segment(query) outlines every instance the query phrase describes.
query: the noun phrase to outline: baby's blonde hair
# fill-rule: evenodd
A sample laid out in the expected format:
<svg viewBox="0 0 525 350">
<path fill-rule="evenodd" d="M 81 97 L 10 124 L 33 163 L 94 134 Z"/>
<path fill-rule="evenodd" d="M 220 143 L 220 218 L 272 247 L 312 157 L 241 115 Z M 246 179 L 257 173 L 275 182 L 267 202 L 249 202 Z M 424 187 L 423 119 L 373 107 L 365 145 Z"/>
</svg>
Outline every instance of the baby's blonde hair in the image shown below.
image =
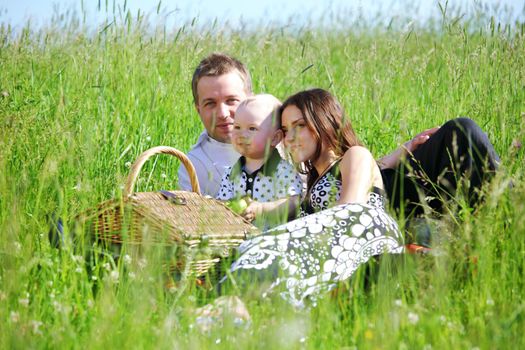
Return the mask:
<svg viewBox="0 0 525 350">
<path fill-rule="evenodd" d="M 270 94 L 258 94 L 249 97 L 243 101 L 239 104 L 238 109 L 245 108 L 250 105 L 255 104 L 264 111 L 265 115 L 272 115 L 272 126 L 277 126 L 277 128 L 280 128 L 280 125 L 277 125 L 277 113 L 282 104 L 281 101 L 274 96 Z"/>
</svg>

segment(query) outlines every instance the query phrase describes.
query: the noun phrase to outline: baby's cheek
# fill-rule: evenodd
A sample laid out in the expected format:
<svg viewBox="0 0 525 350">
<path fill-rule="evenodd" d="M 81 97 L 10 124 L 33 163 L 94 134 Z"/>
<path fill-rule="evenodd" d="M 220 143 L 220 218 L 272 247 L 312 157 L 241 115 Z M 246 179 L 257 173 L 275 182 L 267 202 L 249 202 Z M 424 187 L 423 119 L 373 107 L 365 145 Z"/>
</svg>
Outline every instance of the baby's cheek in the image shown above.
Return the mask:
<svg viewBox="0 0 525 350">
<path fill-rule="evenodd" d="M 256 137 L 252 137 L 251 141 L 252 145 L 256 147 L 257 148 L 264 147 L 264 140 L 262 138 L 255 136 Z"/>
</svg>

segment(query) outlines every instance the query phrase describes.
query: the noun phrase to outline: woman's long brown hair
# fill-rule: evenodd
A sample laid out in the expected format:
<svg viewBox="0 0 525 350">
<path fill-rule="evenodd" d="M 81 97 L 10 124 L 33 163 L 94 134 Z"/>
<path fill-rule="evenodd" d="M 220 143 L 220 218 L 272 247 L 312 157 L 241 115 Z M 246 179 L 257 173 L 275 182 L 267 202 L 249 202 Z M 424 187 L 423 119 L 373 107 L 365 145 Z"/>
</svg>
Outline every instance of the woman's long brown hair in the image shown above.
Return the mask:
<svg viewBox="0 0 525 350">
<path fill-rule="evenodd" d="M 337 156 L 342 156 L 350 147 L 361 144 L 356 135 L 353 129 L 350 119 L 345 116 L 343 109 L 333 95 L 329 92 L 320 88 L 316 88 L 299 92 L 287 98 L 278 111 L 278 125 L 282 125 L 282 112 L 289 106 L 294 106 L 298 108 L 303 116 L 307 126 L 311 131 L 317 142 L 317 148 L 313 158 L 304 164 L 308 173 L 313 167 L 313 163 L 319 158 L 323 145 L 334 151 Z"/>
</svg>

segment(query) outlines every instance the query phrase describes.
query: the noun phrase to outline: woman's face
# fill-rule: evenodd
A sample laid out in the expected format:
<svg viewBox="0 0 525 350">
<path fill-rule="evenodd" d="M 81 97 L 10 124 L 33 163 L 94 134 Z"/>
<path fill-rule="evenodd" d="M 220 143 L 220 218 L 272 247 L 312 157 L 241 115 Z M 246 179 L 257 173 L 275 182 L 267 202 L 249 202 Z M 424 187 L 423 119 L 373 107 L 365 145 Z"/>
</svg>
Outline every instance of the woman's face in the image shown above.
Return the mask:
<svg viewBox="0 0 525 350">
<path fill-rule="evenodd" d="M 294 162 L 300 163 L 312 160 L 316 152 L 317 146 L 317 142 L 311 130 L 307 125 L 304 117 L 299 108 L 293 105 L 289 105 L 283 110 L 281 118 L 281 125 L 284 135 L 284 145 L 290 153 Z"/>
</svg>

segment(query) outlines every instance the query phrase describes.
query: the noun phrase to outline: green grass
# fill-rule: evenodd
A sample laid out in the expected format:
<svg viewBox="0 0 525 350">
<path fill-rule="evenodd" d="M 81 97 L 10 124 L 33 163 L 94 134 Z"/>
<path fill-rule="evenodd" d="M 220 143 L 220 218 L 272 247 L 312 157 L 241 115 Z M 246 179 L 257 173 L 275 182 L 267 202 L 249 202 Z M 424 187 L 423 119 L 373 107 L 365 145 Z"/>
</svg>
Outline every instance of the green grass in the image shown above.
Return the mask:
<svg viewBox="0 0 525 350">
<path fill-rule="evenodd" d="M 350 23 L 344 29 L 316 29 L 313 25 L 298 29 L 266 27 L 258 31 L 242 32 L 221 27 L 188 25 L 151 33 L 144 19 L 125 18 L 104 29 L 88 31 L 69 19 L 35 31 L 29 27 L 15 34 L 4 24 L 0 29 L 0 348 L 233 348 L 449 348 L 524 348 L 525 191 L 523 149 L 514 145 L 525 140 L 525 40 L 522 23 L 510 28 L 445 20 L 441 28 L 416 28 L 410 31 L 377 29 L 353 30 Z M 294 92 L 314 86 L 330 89 L 344 106 L 362 140 L 378 158 L 422 130 L 457 116 L 470 116 L 484 128 L 502 158 L 501 171 L 486 195 L 486 202 L 473 213 L 459 201 L 459 225 L 444 219 L 438 256 L 408 257 L 394 270 L 386 260 L 380 264 L 378 280 L 365 290 L 358 275 L 337 296 L 324 298 L 317 307 L 296 312 L 278 299 L 246 299 L 253 320 L 250 328 L 223 327 L 202 335 L 193 324 L 192 310 L 203 303 L 198 291 L 184 283 L 173 293 L 165 290 L 158 253 L 153 250 L 143 259 L 132 254 L 130 263 L 122 260 L 116 271 L 102 260 L 97 268 L 108 271 L 96 281 L 85 272 L 81 251 L 68 244 L 61 252 L 51 247 L 47 239 L 48 216 L 55 212 L 66 220 L 104 200 L 119 196 L 130 165 L 142 151 L 157 145 L 169 145 L 187 152 L 202 129 L 192 103 L 190 81 L 194 66 L 211 51 L 225 51 L 243 60 L 251 70 L 256 92 L 269 92 L 282 99 Z M 142 191 L 176 188 L 177 161 L 164 156 L 145 164 L 137 188 Z M 506 187 L 510 178 L 515 186 L 509 192 Z"/>
</svg>

